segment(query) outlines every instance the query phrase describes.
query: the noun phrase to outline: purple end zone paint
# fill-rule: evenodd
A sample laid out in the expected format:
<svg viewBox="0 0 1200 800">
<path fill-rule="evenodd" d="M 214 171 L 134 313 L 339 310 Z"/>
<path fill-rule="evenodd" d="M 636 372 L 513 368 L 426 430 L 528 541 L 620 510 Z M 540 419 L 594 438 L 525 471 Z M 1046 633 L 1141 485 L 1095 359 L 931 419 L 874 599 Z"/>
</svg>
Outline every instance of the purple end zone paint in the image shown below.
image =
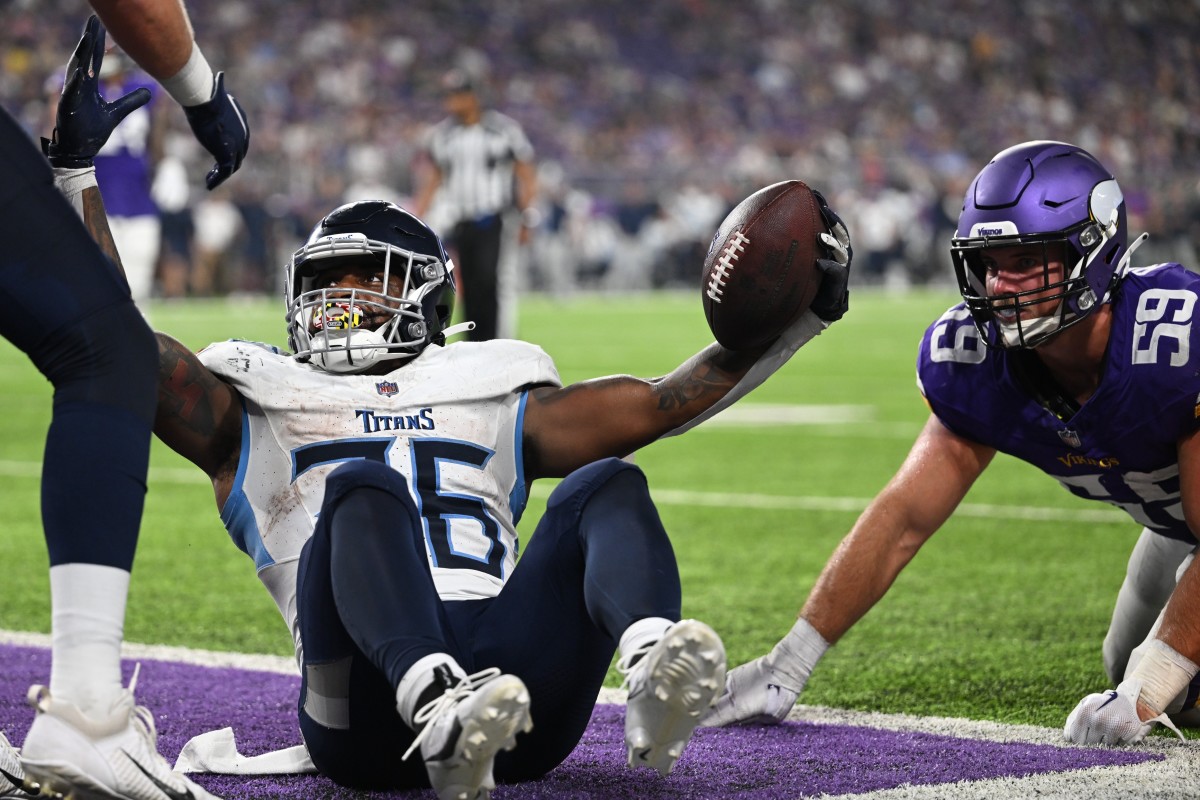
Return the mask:
<svg viewBox="0 0 1200 800">
<path fill-rule="evenodd" d="M 494 793 L 495 800 L 546 800 L 564 798 L 730 798 L 760 800 L 862 792 L 899 786 L 1024 776 L 1101 766 L 1127 765 L 1162 759 L 1162 755 L 1124 750 L 1080 749 L 1021 743 L 1000 743 L 921 733 L 885 731 L 851 726 L 801 723 L 699 730 L 668 780 L 649 770 L 630 771 L 625 766 L 622 706 L 598 705 L 582 741 L 567 761 L 540 781 L 502 786 Z M 252 755 L 300 743 L 294 708 L 300 679 L 271 673 L 143 660 L 137 700 L 154 710 L 161 751 L 172 761 L 189 737 L 207 731 L 232 725 L 242 754 Z M 23 702 L 28 685 L 49 680 L 49 655 L 46 649 L 0 645 L 0 726 L 16 744 L 22 740 L 34 714 Z M 347 796 L 347 792 L 321 776 L 246 777 L 199 775 L 194 780 L 228 800 L 279 798 L 314 800 Z M 354 793 L 354 797 L 431 798 L 426 792 Z M 133 662 L 125 663 L 126 681 L 132 672 Z"/>
</svg>

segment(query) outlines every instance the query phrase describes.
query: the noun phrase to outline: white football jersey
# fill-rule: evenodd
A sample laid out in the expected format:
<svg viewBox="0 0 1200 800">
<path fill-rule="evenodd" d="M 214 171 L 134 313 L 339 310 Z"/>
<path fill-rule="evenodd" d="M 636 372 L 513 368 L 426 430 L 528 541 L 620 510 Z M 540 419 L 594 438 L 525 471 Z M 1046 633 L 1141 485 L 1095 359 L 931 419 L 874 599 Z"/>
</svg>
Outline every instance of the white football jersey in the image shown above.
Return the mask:
<svg viewBox="0 0 1200 800">
<path fill-rule="evenodd" d="M 236 479 L 220 516 L 235 543 L 255 561 L 258 573 L 291 628 L 299 656 L 300 644 L 296 619 L 296 567 L 301 548 L 312 534 L 329 472 L 345 460 L 368 459 L 384 462 L 404 476 L 421 515 L 434 582 L 442 599 L 472 599 L 496 596 L 511 573 L 518 555 L 517 523 L 527 500 L 521 441 L 526 387 L 535 384 L 562 385 L 551 358 L 537 346 L 512 340 L 432 346 L 387 375 L 335 375 L 301 362 L 269 345 L 235 340 L 207 346 L 198 356 L 209 369 L 236 388 L 243 398 L 242 444 Z"/>
</svg>

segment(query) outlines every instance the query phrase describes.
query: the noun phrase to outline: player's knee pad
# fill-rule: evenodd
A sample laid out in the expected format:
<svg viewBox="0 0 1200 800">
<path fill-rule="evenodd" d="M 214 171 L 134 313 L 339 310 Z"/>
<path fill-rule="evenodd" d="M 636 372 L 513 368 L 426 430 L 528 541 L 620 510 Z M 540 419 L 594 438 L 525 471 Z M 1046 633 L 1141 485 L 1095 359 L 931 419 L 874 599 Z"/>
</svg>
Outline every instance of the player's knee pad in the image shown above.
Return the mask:
<svg viewBox="0 0 1200 800">
<path fill-rule="evenodd" d="M 98 310 L 74 322 L 57 329 L 54 335 L 46 338 L 28 355 L 55 388 L 54 405 L 69 404 L 106 405 L 128 410 L 147 422 L 152 422 L 157 401 L 156 395 L 158 347 L 155 336 L 131 300 L 127 299 Z"/>
</svg>

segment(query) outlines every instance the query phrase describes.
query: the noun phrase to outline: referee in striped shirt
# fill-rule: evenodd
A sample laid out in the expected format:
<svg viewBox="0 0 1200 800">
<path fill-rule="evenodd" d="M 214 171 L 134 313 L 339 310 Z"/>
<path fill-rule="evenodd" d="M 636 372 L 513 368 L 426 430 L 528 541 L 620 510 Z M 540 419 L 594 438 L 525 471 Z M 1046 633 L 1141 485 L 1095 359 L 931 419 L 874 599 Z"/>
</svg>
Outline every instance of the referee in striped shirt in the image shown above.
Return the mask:
<svg viewBox="0 0 1200 800">
<path fill-rule="evenodd" d="M 469 338 L 478 341 L 514 335 L 515 276 L 501 274 L 502 243 L 513 237 L 503 236 L 506 213 L 514 209 L 519 212 L 519 243 L 525 244 L 538 221 L 538 212 L 533 206 L 536 190 L 536 171 L 533 160 L 533 148 L 520 125 L 508 116 L 482 106 L 474 80 L 467 72 L 455 69 L 443 76 L 444 107 L 449 115 L 430 130 L 425 145 L 430 172 L 414 203 L 414 213 L 423 219 L 436 197 L 446 215 L 449 242 L 456 252 L 458 286 L 465 309 L 464 319 L 477 323 Z"/>
</svg>

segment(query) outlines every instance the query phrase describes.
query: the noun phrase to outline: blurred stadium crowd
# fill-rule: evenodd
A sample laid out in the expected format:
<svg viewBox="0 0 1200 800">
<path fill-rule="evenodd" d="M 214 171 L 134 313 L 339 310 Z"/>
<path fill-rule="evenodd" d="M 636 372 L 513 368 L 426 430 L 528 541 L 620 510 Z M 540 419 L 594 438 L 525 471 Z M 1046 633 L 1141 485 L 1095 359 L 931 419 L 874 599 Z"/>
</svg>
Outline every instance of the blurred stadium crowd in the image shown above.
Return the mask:
<svg viewBox="0 0 1200 800">
<path fill-rule="evenodd" d="M 695 284 L 710 236 L 729 207 L 759 186 L 796 176 L 825 191 L 855 234 L 857 281 L 902 284 L 950 279 L 946 247 L 968 180 L 991 155 L 1010 144 L 1033 138 L 1067 139 L 1093 152 L 1116 172 L 1130 204 L 1132 230 L 1153 234 L 1140 258 L 1179 260 L 1196 267 L 1200 237 L 1200 0 L 842 0 L 836 3 L 789 0 L 418 0 L 189 0 L 191 15 L 210 62 L 226 70 L 254 125 L 247 166 L 212 197 L 201 188 L 208 155 L 197 152 L 179 110 L 172 107 L 165 153 L 175 175 L 186 174 L 191 189 L 160 192 L 173 212 L 196 216 L 198 260 L 222 261 L 212 291 L 274 291 L 283 260 L 322 212 L 348 199 L 379 196 L 404 201 L 419 178 L 418 144 L 425 129 L 442 117 L 437 78 L 453 64 L 486 76 L 486 102 L 521 121 L 537 149 L 545 220 L 526 259 L 526 286 L 560 292 L 590 287 L 617 290 Z M 0 5 L 0 98 L 35 135 L 48 133 L 48 80 L 59 76 L 88 11 L 78 0 L 1 0 Z"/>
</svg>

